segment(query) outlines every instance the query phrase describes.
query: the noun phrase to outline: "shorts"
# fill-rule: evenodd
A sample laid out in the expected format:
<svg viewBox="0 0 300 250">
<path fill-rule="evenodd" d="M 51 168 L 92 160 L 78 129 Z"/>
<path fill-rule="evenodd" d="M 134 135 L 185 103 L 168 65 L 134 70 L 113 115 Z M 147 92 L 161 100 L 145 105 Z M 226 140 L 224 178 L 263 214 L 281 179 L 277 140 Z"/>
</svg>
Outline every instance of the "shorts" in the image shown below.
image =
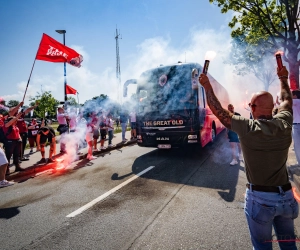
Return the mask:
<svg viewBox="0 0 300 250">
<path fill-rule="evenodd" d="M 86 133 L 86 138 L 85 138 L 87 142 L 89 142 L 93 140 L 93 133 L 89 132 Z"/>
<path fill-rule="evenodd" d="M 100 135 L 99 130 L 98 129 L 94 129 L 93 133 L 93 137 L 94 139 L 98 139 Z"/>
<path fill-rule="evenodd" d="M 8 164 L 8 161 L 4 152 L 2 148 L 0 148 L 0 166 L 7 164 Z"/>
<path fill-rule="evenodd" d="M 107 134 L 107 130 L 105 129 L 100 129 L 101 140 L 107 139 L 106 138 Z"/>
<path fill-rule="evenodd" d="M 240 142 L 237 134 L 234 132 L 230 130 L 229 129 L 228 134 L 229 142 L 234 142 L 239 143 Z"/>
<path fill-rule="evenodd" d="M 131 122 L 131 129 L 136 129 L 136 122 Z"/>
<path fill-rule="evenodd" d="M 40 144 L 45 144 L 47 141 L 47 139 L 49 143 L 52 143 L 52 139 L 56 137 L 53 137 L 51 133 L 50 133 L 47 135 L 41 134 L 40 139 Z"/>
</svg>

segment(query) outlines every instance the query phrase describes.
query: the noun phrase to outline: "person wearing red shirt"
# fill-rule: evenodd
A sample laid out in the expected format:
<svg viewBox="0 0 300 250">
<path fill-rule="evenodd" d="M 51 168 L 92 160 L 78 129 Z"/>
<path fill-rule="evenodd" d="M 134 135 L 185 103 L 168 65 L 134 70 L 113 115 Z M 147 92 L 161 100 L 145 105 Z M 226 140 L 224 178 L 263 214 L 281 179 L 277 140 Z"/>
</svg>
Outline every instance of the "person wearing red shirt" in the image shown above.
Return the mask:
<svg viewBox="0 0 300 250">
<path fill-rule="evenodd" d="M 29 108 L 27 108 L 24 112 L 23 110 L 21 111 L 22 115 L 20 117 L 17 122 L 17 127 L 19 128 L 19 132 L 21 137 L 22 142 L 21 147 L 21 156 L 20 154 L 21 161 L 25 161 L 30 159 L 29 158 L 24 156 L 24 152 L 27 144 L 28 135 L 28 131 L 27 124 L 26 124 L 24 119 L 26 114 L 28 114 L 32 110 L 38 106 L 36 105 Z"/>
<path fill-rule="evenodd" d="M 21 142 L 21 138 L 19 133 L 19 129 L 16 124 L 17 124 L 17 120 L 21 117 L 22 113 L 18 113 L 17 116 L 12 116 L 7 119 L 5 124 L 3 127 L 3 131 L 6 136 L 7 140 L 5 147 L 5 151 L 6 157 L 9 160 L 13 154 L 13 162 L 15 166 L 15 171 L 20 171 L 24 170 L 24 169 L 20 167 L 19 158 Z M 9 172 L 9 171 L 10 170 L 6 171 Z"/>
</svg>

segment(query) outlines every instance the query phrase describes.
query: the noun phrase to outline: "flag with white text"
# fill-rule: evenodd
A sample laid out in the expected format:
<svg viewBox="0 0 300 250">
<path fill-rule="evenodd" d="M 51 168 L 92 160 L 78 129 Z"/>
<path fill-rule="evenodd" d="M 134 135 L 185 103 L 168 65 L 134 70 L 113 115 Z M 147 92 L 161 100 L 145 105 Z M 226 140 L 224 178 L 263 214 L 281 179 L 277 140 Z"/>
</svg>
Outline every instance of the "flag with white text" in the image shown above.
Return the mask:
<svg viewBox="0 0 300 250">
<path fill-rule="evenodd" d="M 52 62 L 66 62 L 76 67 L 81 67 L 81 63 L 83 60 L 83 56 L 78 53 L 74 50 L 60 43 L 46 34 L 43 34 L 38 51 L 36 57 L 37 60 L 40 60 Z"/>
</svg>

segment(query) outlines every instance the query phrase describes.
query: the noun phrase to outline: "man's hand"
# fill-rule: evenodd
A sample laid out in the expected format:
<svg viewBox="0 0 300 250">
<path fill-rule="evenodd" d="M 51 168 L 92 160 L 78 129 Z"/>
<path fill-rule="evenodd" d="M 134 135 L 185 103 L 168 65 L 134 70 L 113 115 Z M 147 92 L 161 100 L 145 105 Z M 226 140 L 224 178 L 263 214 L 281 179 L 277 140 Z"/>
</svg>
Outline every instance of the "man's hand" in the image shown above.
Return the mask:
<svg viewBox="0 0 300 250">
<path fill-rule="evenodd" d="M 204 87 L 206 95 L 207 102 L 210 108 L 213 113 L 221 122 L 226 128 L 231 129 L 231 119 L 233 115 L 231 112 L 223 108 L 217 97 L 215 95 L 212 87 L 210 83 L 209 79 L 206 75 L 202 73 L 199 78 L 199 80 L 200 84 Z"/>
<path fill-rule="evenodd" d="M 282 78 L 286 78 L 287 79 L 289 75 L 289 73 L 284 65 L 281 69 L 277 68 L 277 74 L 280 79 Z"/>
<path fill-rule="evenodd" d="M 199 83 L 205 88 L 203 89 L 207 89 L 211 88 L 211 85 L 208 77 L 206 77 L 208 76 L 202 73 L 199 78 Z"/>
<path fill-rule="evenodd" d="M 278 112 L 285 110 L 292 112 L 292 104 L 293 106 L 292 96 L 288 82 L 288 79 L 289 73 L 284 65 L 280 70 L 277 67 L 277 74 L 280 80 L 281 84 L 280 98 L 282 101 L 279 106 Z"/>
</svg>

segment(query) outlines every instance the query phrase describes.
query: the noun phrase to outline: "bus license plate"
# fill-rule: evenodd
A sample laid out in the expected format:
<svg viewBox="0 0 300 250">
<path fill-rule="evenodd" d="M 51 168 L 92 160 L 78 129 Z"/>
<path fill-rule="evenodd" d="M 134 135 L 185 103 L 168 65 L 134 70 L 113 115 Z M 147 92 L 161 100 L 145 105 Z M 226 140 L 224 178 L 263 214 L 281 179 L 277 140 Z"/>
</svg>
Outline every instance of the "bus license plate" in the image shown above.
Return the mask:
<svg viewBox="0 0 300 250">
<path fill-rule="evenodd" d="M 168 149 L 172 147 L 171 146 L 170 144 L 158 144 L 158 148 L 164 149 Z"/>
</svg>

